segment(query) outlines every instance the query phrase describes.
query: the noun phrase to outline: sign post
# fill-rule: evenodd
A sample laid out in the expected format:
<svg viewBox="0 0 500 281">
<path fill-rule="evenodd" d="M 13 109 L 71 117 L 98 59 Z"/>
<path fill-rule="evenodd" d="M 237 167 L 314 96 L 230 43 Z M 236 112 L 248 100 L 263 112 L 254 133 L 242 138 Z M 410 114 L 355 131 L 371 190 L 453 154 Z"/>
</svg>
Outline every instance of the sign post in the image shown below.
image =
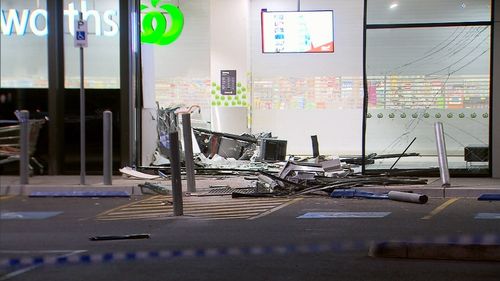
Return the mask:
<svg viewBox="0 0 500 281">
<path fill-rule="evenodd" d="M 84 53 L 83 48 L 88 46 L 88 42 L 87 21 L 82 20 L 83 16 L 81 12 L 79 14 L 79 20 L 75 21 L 75 29 L 74 46 L 80 48 L 80 155 L 80 164 L 81 168 L 80 177 L 80 184 L 83 185 L 85 184 L 86 169 L 85 170 L 86 163 L 85 140 L 85 102 L 84 79 Z"/>
</svg>

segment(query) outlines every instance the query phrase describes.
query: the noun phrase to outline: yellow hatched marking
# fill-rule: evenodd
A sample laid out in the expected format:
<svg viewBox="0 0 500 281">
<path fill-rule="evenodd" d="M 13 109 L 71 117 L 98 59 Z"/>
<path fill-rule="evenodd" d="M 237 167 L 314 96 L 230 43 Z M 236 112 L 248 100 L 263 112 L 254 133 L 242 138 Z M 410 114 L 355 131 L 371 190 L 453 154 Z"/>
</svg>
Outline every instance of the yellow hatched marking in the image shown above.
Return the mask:
<svg viewBox="0 0 500 281">
<path fill-rule="evenodd" d="M 280 204 L 288 201 L 268 202 L 257 202 L 250 204 L 233 203 L 231 204 L 226 203 L 222 203 L 224 207 L 232 208 L 245 206 L 264 207 L 269 206 L 273 207 L 277 204 Z M 135 206 L 131 206 L 121 209 L 129 211 L 146 209 L 151 210 L 160 210 L 171 207 L 171 205 L 151 206 L 147 206 L 137 205 Z M 221 201 L 217 204 L 208 204 L 208 205 L 201 203 L 196 204 L 190 203 L 192 204 L 183 204 L 184 208 L 200 208 L 208 210 L 209 209 L 216 209 L 221 207 Z"/>
<path fill-rule="evenodd" d="M 114 215 L 126 215 L 130 214 L 131 215 L 150 214 L 160 214 L 167 213 L 172 211 L 172 209 L 165 209 L 161 211 L 155 210 L 140 210 L 131 212 L 125 211 L 120 211 L 114 212 L 110 215 L 116 216 Z"/>
<path fill-rule="evenodd" d="M 97 217 L 102 217 L 107 215 L 115 211 L 120 210 L 127 207 L 135 204 L 139 204 L 142 202 L 150 201 L 151 200 L 159 196 L 155 196 L 155 197 L 144 199 L 136 202 L 132 202 L 128 204 L 120 206 L 117 207 L 106 211 L 97 215 Z"/>
<path fill-rule="evenodd" d="M 268 204 L 264 205 L 255 205 L 257 206 L 252 205 L 248 205 L 236 207 L 231 207 L 221 206 L 217 208 L 211 207 L 213 208 L 205 208 L 202 206 L 195 208 L 187 208 L 186 210 L 191 213 L 205 212 L 207 213 L 221 211 L 232 211 L 236 210 L 241 211 L 247 210 L 266 209 L 272 208 L 276 207 L 276 204 Z"/>
<path fill-rule="evenodd" d="M 183 197 L 184 215 L 202 219 L 244 219 L 261 217 L 298 201 L 297 199 L 292 200 L 285 198 L 270 198 L 248 199 L 233 199 L 226 197 L 209 198 L 191 197 Z M 173 206 L 164 203 L 172 200 L 171 196 L 165 196 L 159 195 L 141 201 L 135 202 L 103 212 L 96 217 L 97 220 L 117 220 L 150 219 L 160 219 L 173 215 Z"/>
<path fill-rule="evenodd" d="M 225 209 L 221 210 L 217 210 L 209 212 L 205 212 L 202 210 L 196 211 L 192 211 L 188 210 L 184 212 L 187 215 L 208 216 L 222 214 L 246 214 L 250 213 L 254 214 L 254 213 L 258 214 L 263 210 L 249 209 L 243 210 L 239 209 L 235 211 L 235 210 L 228 209 L 224 210 Z"/>
<path fill-rule="evenodd" d="M 452 198 L 450 199 L 439 206 L 429 213 L 427 216 L 420 218 L 424 220 L 428 220 L 430 219 L 434 216 L 442 211 L 453 203 L 459 200 L 459 198 Z"/>
<path fill-rule="evenodd" d="M 167 216 L 172 215 L 171 211 L 170 213 L 165 213 L 161 214 L 157 213 L 151 214 L 128 214 L 108 216 L 101 218 L 98 219 L 100 220 L 113 220 L 117 219 L 121 220 L 130 219 L 143 219 L 152 218 L 163 217 Z"/>
<path fill-rule="evenodd" d="M 209 217 L 191 217 L 192 219 L 202 221 L 225 220 L 236 219 L 246 219 L 249 217 L 246 215 L 243 216 L 239 215 L 230 215 L 232 216 L 227 216 Z M 166 217 L 162 217 L 152 218 L 148 220 L 162 220 L 170 218 L 175 218 L 172 214 L 171 216 Z"/>
</svg>

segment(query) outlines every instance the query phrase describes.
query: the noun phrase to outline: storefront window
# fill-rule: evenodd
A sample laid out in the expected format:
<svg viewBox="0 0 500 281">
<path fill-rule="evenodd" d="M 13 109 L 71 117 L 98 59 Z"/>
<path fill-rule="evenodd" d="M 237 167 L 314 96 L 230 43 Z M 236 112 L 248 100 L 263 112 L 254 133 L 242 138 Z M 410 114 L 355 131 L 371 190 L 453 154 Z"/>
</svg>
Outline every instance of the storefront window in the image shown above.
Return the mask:
<svg viewBox="0 0 500 281">
<path fill-rule="evenodd" d="M 453 26 L 441 26 L 437 22 L 421 27 L 407 26 L 403 24 L 389 25 L 403 18 L 403 7 L 394 7 L 392 12 L 398 14 L 397 8 L 402 8 L 402 14 L 389 17 L 384 22 L 380 12 L 381 7 L 370 9 L 383 1 L 368 1 L 368 19 L 378 23 L 390 23 L 387 28 L 367 25 L 366 40 L 366 57 L 368 108 L 366 115 L 365 156 L 373 163 L 365 166 L 367 171 L 391 169 L 396 159 L 382 157 L 388 154 L 400 154 L 409 146 L 406 153 L 413 156 L 402 157 L 394 168 L 399 169 L 419 169 L 438 168 L 434 128 L 436 122 L 443 122 L 449 166 L 454 173 L 488 174 L 488 170 L 490 71 L 490 40 L 491 28 L 489 24 L 474 25 L 470 23 Z M 426 6 L 419 1 L 400 3 L 413 5 L 415 13 L 411 19 L 419 23 L 434 19 L 430 15 L 437 13 L 435 9 L 448 7 L 443 12 L 446 17 L 450 2 L 442 6 Z M 473 8 L 475 17 L 468 17 L 449 19 L 458 21 L 485 20 L 484 15 L 489 7 L 489 1 L 477 1 L 483 4 L 460 7 L 462 9 Z M 386 9 L 391 9 L 389 5 L 384 4 Z"/>
<path fill-rule="evenodd" d="M 84 59 L 85 87 L 99 89 L 118 89 L 120 83 L 119 76 L 120 72 L 119 47 L 119 0 L 82 0 L 78 1 L 70 0 L 64 0 L 64 20 L 65 88 L 80 88 L 80 53 L 79 48 L 74 47 L 74 21 L 79 18 L 78 12 L 81 11 L 84 19 L 88 24 L 88 47 L 84 49 Z"/>
<path fill-rule="evenodd" d="M 407 1 L 385 0 L 367 0 L 367 24 L 383 24 L 424 23 L 472 22 L 483 21 L 491 21 L 491 0 L 485 0 L 464 1 L 448 0 L 413 0 Z"/>
<path fill-rule="evenodd" d="M 140 9 L 141 33 L 141 56 L 143 108 L 142 113 L 142 164 L 149 165 L 157 159 L 152 157 L 157 149 L 164 156 L 168 156 L 163 149 L 166 145 L 160 141 L 165 139 L 170 131 L 157 129 L 165 128 L 166 112 L 179 107 L 189 107 L 196 104 L 201 110 L 192 115 L 192 127 L 206 127 L 210 118 L 210 1 L 201 0 L 179 1 L 160 1 L 142 0 Z"/>
<path fill-rule="evenodd" d="M 146 108 L 156 108 L 156 102 L 162 107 L 181 105 L 189 106 L 195 104 L 201 106 L 204 113 L 209 112 L 210 68 L 210 20 L 209 15 L 210 1 L 199 0 L 176 2 L 162 2 L 162 5 L 153 6 L 154 1 L 141 1 L 141 31 L 143 35 L 147 33 L 146 28 L 150 28 L 158 32 L 157 28 L 161 28 L 154 18 L 155 12 L 164 16 L 165 26 L 170 32 L 173 25 L 172 18 L 168 12 L 160 7 L 165 4 L 175 6 L 183 16 L 182 30 L 178 37 L 167 44 L 161 44 L 161 42 L 151 42 L 142 38 L 142 47 L 143 83 Z M 145 20 L 146 15 L 151 21 L 152 26 L 146 27 L 148 24 Z"/>
<path fill-rule="evenodd" d="M 47 31 L 47 21 L 46 0 L 32 1 L 2 0 L 0 15 L 0 74 L 0 88 L 48 88 L 48 72 Z"/>
</svg>

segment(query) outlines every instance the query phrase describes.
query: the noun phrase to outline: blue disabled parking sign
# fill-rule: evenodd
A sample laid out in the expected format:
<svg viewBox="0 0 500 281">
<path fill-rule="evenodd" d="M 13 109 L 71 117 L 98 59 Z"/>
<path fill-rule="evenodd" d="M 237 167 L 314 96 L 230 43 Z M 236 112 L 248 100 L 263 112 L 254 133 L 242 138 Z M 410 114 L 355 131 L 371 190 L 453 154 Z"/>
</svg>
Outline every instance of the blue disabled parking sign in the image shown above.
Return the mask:
<svg viewBox="0 0 500 281">
<path fill-rule="evenodd" d="M 82 48 L 83 47 L 88 47 L 87 28 L 87 21 L 82 20 L 79 20 L 75 21 L 75 29 L 74 46 Z"/>
<path fill-rule="evenodd" d="M 86 34 L 84 31 L 77 31 L 76 34 L 77 40 L 85 40 Z"/>
</svg>

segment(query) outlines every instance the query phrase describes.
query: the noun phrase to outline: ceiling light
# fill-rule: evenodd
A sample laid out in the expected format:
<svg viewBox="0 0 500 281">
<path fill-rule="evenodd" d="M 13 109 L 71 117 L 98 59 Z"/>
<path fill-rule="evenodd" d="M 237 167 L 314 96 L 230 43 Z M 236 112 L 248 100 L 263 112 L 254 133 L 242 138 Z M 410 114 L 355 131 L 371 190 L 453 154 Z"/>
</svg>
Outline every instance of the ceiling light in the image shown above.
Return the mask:
<svg viewBox="0 0 500 281">
<path fill-rule="evenodd" d="M 399 4 L 397 3 L 393 3 L 390 5 L 390 9 L 396 9 L 394 8 L 398 7 Z"/>
</svg>

